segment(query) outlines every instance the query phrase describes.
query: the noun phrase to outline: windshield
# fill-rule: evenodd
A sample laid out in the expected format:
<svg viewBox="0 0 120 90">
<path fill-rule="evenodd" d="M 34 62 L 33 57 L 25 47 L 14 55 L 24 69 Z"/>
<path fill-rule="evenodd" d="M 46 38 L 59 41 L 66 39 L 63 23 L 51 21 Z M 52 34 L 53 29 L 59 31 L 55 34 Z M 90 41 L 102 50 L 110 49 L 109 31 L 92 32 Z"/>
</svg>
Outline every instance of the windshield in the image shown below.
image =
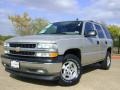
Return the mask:
<svg viewBox="0 0 120 90">
<path fill-rule="evenodd" d="M 72 35 L 77 35 L 81 34 L 82 28 L 82 22 L 78 21 L 70 21 L 72 22 L 68 21 L 70 22 L 59 22 L 51 24 L 50 24 L 44 28 L 44 29 L 39 32 L 39 34 L 59 34 Z"/>
</svg>

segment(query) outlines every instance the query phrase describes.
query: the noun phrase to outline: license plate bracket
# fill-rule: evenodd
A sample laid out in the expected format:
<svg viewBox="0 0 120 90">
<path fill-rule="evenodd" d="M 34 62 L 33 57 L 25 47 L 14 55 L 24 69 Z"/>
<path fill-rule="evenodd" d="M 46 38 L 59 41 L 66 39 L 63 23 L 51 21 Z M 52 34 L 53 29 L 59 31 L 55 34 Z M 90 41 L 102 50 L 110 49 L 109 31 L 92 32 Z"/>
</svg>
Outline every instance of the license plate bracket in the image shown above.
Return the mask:
<svg viewBox="0 0 120 90">
<path fill-rule="evenodd" d="M 19 68 L 20 66 L 20 65 L 19 61 L 13 60 L 11 60 L 11 67 L 14 68 Z"/>
</svg>

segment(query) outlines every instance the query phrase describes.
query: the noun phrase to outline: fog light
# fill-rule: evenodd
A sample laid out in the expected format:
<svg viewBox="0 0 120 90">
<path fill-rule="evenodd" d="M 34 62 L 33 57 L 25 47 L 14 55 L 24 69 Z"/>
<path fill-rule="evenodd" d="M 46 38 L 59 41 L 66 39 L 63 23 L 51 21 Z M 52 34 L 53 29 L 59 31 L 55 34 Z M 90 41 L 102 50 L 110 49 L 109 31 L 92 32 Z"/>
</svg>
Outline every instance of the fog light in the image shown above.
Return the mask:
<svg viewBox="0 0 120 90">
<path fill-rule="evenodd" d="M 38 73 L 40 73 L 44 74 L 45 72 L 42 70 L 37 70 Z"/>
<path fill-rule="evenodd" d="M 7 54 L 9 53 L 9 50 L 4 50 L 4 53 Z"/>
<path fill-rule="evenodd" d="M 3 66 L 6 66 L 6 64 L 3 64 Z"/>
</svg>

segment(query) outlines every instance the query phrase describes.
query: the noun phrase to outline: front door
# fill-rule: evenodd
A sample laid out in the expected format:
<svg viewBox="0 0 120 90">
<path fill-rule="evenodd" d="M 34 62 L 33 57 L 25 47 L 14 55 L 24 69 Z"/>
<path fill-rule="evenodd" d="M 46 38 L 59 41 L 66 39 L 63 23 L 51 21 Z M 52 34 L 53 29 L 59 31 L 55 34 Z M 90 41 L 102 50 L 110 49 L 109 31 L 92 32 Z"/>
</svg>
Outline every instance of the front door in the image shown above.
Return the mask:
<svg viewBox="0 0 120 90">
<path fill-rule="evenodd" d="M 83 53 L 83 57 L 82 64 L 86 65 L 94 63 L 99 59 L 99 54 L 98 56 L 99 52 L 99 40 L 97 36 L 93 36 L 89 37 L 84 37 L 84 44 Z M 94 30 L 93 24 L 90 22 L 86 22 L 84 28 L 84 35 L 92 30 Z"/>
</svg>

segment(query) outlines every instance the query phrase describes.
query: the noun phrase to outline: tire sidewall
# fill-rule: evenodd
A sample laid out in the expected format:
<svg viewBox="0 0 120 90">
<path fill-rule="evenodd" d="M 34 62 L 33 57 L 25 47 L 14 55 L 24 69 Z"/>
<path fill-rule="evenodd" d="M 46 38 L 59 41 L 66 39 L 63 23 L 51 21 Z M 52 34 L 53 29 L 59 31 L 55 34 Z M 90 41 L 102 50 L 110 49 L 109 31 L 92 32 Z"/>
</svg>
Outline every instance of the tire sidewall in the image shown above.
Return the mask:
<svg viewBox="0 0 120 90">
<path fill-rule="evenodd" d="M 77 70 L 78 76 L 71 80 L 65 80 L 62 76 L 60 71 L 60 81 L 63 81 L 61 82 L 65 84 L 62 85 L 71 85 L 76 84 L 79 80 L 81 76 L 81 64 L 79 58 L 74 55 L 70 54 L 69 54 L 65 56 L 63 64 L 67 61 L 71 61 L 75 63 L 77 67 Z"/>
<path fill-rule="evenodd" d="M 106 58 L 105 62 L 106 60 L 106 65 L 107 69 L 109 69 L 111 65 L 111 55 L 110 52 L 107 52 Z M 109 66 L 107 65 L 108 61 L 107 62 L 107 57 L 109 57 L 110 58 L 110 62 Z"/>
</svg>

